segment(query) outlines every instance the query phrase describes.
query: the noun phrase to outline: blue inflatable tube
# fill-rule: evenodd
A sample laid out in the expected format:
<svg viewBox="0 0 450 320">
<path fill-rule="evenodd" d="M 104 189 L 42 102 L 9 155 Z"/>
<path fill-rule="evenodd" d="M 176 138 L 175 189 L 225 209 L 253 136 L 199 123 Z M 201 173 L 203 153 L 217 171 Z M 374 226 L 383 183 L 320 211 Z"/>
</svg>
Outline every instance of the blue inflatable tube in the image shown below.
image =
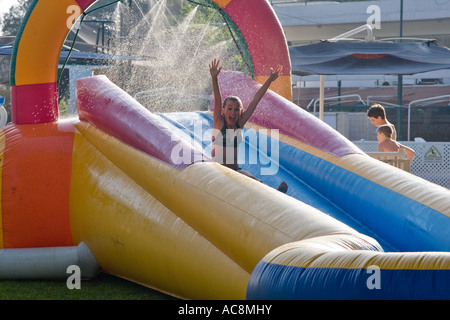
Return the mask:
<svg viewBox="0 0 450 320">
<path fill-rule="evenodd" d="M 367 268 L 348 269 L 344 268 L 304 268 L 274 264 L 261 261 L 254 270 L 247 291 L 247 299 L 253 300 L 257 299 L 282 300 L 303 299 L 307 300 L 318 299 L 349 300 L 370 300 L 377 299 L 400 300 L 420 300 L 429 299 L 433 300 L 444 299 L 450 299 L 450 293 L 448 287 L 450 280 L 450 272 L 446 270 L 398 270 Z M 378 284 L 375 279 L 376 275 L 380 279 Z"/>
<path fill-rule="evenodd" d="M 276 175 L 260 175 L 261 169 L 258 165 L 250 164 L 241 166 L 260 178 L 264 183 L 276 187 L 281 180 L 287 181 L 289 186 L 288 195 L 308 204 L 352 227 L 359 232 L 375 239 L 381 247 L 360 247 L 353 245 L 355 240 L 342 235 L 333 235 L 290 243 L 275 249 L 264 257 L 256 266 L 251 275 L 247 290 L 247 299 L 450 299 L 450 243 L 449 238 L 450 218 L 440 211 L 447 211 L 446 190 L 362 154 L 354 154 L 338 157 L 307 147 L 303 148 L 282 135 L 279 140 L 279 169 Z M 198 112 L 190 114 L 165 114 L 159 116 L 184 133 L 185 138 L 192 141 L 207 154 L 210 142 L 204 139 L 205 132 L 212 127 L 212 117 L 209 113 Z M 256 140 L 252 138 L 243 141 L 240 152 L 249 157 L 253 153 L 260 153 L 259 146 L 261 135 L 260 130 L 250 125 L 246 137 L 258 136 Z M 436 201 L 426 203 L 431 194 Z M 416 191 L 430 193 L 422 197 Z M 199 123 L 203 130 L 198 130 Z"/>
</svg>

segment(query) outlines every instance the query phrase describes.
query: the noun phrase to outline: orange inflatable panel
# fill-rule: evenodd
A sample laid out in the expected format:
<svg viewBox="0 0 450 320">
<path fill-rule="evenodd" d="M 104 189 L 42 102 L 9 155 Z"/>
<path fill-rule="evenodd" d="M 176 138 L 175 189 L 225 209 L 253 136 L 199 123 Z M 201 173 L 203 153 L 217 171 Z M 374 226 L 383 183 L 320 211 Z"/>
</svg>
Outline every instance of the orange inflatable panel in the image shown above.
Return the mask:
<svg viewBox="0 0 450 320">
<path fill-rule="evenodd" d="M 37 125 L 11 125 L 3 128 L 5 137 L 4 159 L 2 171 L 2 212 L 3 242 L 5 248 L 18 248 L 72 245 L 69 216 L 69 195 L 73 141 L 73 124 L 69 122 L 55 122 Z"/>
</svg>

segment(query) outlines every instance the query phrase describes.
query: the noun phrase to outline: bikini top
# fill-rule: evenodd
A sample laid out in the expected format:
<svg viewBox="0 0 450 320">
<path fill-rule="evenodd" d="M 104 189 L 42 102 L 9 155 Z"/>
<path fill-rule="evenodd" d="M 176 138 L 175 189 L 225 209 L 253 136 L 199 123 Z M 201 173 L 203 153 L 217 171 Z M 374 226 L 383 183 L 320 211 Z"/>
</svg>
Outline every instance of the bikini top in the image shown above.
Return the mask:
<svg viewBox="0 0 450 320">
<path fill-rule="evenodd" d="M 218 133 L 213 141 L 213 144 L 220 146 L 227 147 L 231 147 L 237 148 L 243 139 L 243 132 L 242 127 L 241 129 L 237 123 L 237 129 L 228 129 L 226 122 L 220 131 L 220 134 Z"/>
</svg>

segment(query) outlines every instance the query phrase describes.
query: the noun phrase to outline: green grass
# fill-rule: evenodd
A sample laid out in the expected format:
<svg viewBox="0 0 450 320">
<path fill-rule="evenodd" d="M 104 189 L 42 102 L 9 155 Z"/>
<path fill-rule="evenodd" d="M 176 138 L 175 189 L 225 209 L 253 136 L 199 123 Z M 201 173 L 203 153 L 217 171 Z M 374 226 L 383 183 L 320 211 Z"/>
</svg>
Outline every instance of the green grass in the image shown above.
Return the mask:
<svg viewBox="0 0 450 320">
<path fill-rule="evenodd" d="M 93 279 L 81 281 L 81 289 L 68 289 L 66 285 L 66 280 L 0 280 L 0 300 L 172 300 L 175 298 L 135 283 L 104 273 L 101 273 Z"/>
</svg>

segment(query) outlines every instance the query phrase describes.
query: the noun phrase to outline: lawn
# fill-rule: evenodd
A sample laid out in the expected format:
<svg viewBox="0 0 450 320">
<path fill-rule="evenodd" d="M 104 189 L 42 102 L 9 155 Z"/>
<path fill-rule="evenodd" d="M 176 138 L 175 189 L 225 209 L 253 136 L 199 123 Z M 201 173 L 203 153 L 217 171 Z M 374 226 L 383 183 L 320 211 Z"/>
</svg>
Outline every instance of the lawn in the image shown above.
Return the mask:
<svg viewBox="0 0 450 320">
<path fill-rule="evenodd" d="M 173 300 L 174 298 L 159 292 L 132 282 L 105 273 L 101 273 L 93 279 L 81 281 L 81 289 L 68 289 L 66 285 L 66 280 L 51 280 L 47 281 L 39 280 L 0 280 L 0 300 Z"/>
</svg>

